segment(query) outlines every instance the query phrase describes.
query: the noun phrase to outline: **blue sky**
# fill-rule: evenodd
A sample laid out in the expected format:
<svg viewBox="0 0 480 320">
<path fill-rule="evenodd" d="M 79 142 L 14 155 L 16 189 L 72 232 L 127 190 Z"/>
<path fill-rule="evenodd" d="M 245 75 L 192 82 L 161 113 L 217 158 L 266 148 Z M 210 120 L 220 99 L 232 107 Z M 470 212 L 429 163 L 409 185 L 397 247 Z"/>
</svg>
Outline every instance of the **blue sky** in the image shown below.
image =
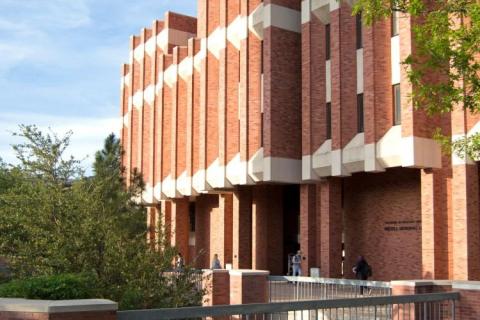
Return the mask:
<svg viewBox="0 0 480 320">
<path fill-rule="evenodd" d="M 128 61 L 130 35 L 139 33 L 141 28 L 151 26 L 153 19 L 162 19 L 164 12 L 168 10 L 196 16 L 196 0 L 134 0 L 0 0 L 0 157 L 7 162 L 14 162 L 14 157 L 10 145 L 15 142 L 10 133 L 17 130 L 19 124 L 35 124 L 44 129 L 49 128 L 61 134 L 69 130 L 74 132 L 69 152 L 77 158 L 88 158 L 83 162 L 85 167 L 90 167 L 94 152 L 102 147 L 103 139 L 111 132 L 118 132 L 121 123 L 119 119 L 120 69 L 121 64 Z"/>
</svg>

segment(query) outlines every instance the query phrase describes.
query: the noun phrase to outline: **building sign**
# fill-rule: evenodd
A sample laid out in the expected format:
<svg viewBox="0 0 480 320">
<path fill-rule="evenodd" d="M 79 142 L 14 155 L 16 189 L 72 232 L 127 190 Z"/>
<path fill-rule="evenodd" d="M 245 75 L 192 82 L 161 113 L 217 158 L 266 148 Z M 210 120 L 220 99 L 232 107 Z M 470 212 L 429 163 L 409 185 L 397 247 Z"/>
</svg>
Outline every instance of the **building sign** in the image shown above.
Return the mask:
<svg viewBox="0 0 480 320">
<path fill-rule="evenodd" d="M 421 220 L 399 220 L 397 221 L 386 221 L 385 223 L 384 230 L 388 232 L 412 231 L 417 231 L 421 230 Z"/>
</svg>

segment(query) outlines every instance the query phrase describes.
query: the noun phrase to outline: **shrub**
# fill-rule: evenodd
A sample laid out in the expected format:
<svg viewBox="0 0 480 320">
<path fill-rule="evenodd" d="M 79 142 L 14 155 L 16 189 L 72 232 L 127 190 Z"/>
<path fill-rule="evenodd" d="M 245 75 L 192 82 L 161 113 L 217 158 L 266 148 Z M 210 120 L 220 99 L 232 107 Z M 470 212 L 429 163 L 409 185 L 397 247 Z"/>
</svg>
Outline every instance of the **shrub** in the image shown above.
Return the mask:
<svg viewBox="0 0 480 320">
<path fill-rule="evenodd" d="M 95 277 L 88 274 L 60 274 L 61 275 L 35 277 L 19 280 L 13 280 L 4 284 L 0 285 L 0 297 L 21 298 L 33 299 L 56 300 L 81 299 L 96 298 L 95 281 Z"/>
</svg>

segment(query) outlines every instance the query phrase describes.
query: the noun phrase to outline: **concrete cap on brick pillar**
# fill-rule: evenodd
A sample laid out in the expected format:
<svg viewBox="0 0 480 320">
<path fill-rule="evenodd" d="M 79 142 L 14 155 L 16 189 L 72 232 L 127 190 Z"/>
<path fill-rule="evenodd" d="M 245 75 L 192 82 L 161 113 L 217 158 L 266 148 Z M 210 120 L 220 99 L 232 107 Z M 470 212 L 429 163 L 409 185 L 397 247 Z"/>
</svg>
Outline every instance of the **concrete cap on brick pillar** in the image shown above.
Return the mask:
<svg viewBox="0 0 480 320">
<path fill-rule="evenodd" d="M 118 308 L 118 304 L 110 300 L 98 299 L 63 300 L 54 301 L 52 300 L 34 300 L 10 298 L 0 298 L 0 312 L 18 312 L 41 313 L 62 313 L 81 312 L 116 311 Z"/>
<path fill-rule="evenodd" d="M 412 294 L 429 293 L 442 292 L 446 292 L 451 291 L 452 287 L 452 281 L 448 280 L 407 280 L 403 281 L 391 281 L 392 295 Z"/>
<path fill-rule="evenodd" d="M 263 275 L 267 276 L 271 273 L 269 271 L 263 270 L 259 270 L 241 269 L 232 269 L 234 270 L 229 270 L 229 274 L 232 276 L 244 276 Z"/>
<path fill-rule="evenodd" d="M 205 275 L 212 274 L 220 274 L 227 273 L 230 271 L 226 269 L 202 269 L 202 270 Z"/>
<path fill-rule="evenodd" d="M 398 281 L 391 281 L 391 287 L 413 287 L 432 286 L 448 286 L 452 285 L 452 281 L 450 280 L 400 280 Z"/>
<path fill-rule="evenodd" d="M 467 290 L 476 291 L 476 290 L 480 291 L 480 281 L 454 281 L 452 284 L 452 289 L 455 290 Z"/>
</svg>

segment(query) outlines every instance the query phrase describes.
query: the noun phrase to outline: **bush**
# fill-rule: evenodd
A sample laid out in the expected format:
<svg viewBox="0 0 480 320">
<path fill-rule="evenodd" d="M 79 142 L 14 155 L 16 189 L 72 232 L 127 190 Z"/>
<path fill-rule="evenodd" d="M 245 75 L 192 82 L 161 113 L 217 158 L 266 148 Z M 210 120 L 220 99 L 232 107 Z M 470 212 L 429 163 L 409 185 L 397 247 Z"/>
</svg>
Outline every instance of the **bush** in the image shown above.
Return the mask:
<svg viewBox="0 0 480 320">
<path fill-rule="evenodd" d="M 87 274 L 60 274 L 60 275 L 36 277 L 19 280 L 13 280 L 4 284 L 0 285 L 0 297 L 19 298 L 35 299 L 54 300 L 83 299 L 92 298 L 96 298 L 95 285 L 95 277 Z"/>
</svg>

